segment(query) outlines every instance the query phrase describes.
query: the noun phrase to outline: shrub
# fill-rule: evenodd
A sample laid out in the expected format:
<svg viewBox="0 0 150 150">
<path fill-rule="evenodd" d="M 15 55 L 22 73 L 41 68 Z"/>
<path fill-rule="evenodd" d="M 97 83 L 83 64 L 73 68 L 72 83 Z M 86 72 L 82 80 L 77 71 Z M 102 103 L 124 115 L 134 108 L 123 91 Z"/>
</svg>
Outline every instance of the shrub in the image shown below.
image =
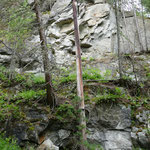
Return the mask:
<svg viewBox="0 0 150 150">
<path fill-rule="evenodd" d="M 16 141 L 10 138 L 4 138 L 1 134 L 0 137 L 0 150 L 21 150 L 21 149 L 16 143 Z"/>
<path fill-rule="evenodd" d="M 103 79 L 103 78 L 100 73 L 100 70 L 98 69 L 84 69 L 82 74 L 83 80 L 96 80 Z M 63 83 L 69 82 L 72 81 L 76 81 L 76 73 L 72 73 L 68 74 L 63 77 L 61 77 L 60 82 Z"/>
<path fill-rule="evenodd" d="M 36 91 L 32 90 L 27 90 L 29 91 L 23 91 L 17 94 L 18 95 L 14 98 L 20 99 L 29 100 L 31 100 L 42 97 L 46 95 L 46 91 L 44 90 L 40 90 Z"/>
<path fill-rule="evenodd" d="M 44 76 L 39 76 L 41 75 L 37 76 L 33 76 L 32 80 L 34 84 L 41 84 L 45 83 L 45 79 Z"/>
<path fill-rule="evenodd" d="M 64 122 L 68 122 L 69 120 L 69 122 L 75 119 L 76 119 L 77 112 L 74 107 L 73 105 L 69 104 L 64 104 L 60 105 L 57 109 L 56 114 L 56 118 L 61 121 Z"/>
</svg>

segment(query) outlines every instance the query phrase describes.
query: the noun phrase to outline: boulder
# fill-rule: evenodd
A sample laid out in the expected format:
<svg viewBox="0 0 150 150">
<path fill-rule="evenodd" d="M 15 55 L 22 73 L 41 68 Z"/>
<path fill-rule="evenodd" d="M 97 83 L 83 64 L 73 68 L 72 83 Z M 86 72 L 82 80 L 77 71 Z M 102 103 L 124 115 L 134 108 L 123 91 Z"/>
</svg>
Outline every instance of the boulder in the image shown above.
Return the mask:
<svg viewBox="0 0 150 150">
<path fill-rule="evenodd" d="M 48 139 L 42 143 L 37 149 L 38 150 L 59 150 L 59 147 L 55 146 L 50 139 Z"/>
</svg>

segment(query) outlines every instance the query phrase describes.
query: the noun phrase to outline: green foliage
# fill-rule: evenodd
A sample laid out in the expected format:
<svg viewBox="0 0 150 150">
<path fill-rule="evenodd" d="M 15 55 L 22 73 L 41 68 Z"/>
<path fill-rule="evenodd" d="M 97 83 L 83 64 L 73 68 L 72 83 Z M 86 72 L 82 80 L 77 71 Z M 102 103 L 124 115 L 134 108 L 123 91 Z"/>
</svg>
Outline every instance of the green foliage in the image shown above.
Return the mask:
<svg viewBox="0 0 150 150">
<path fill-rule="evenodd" d="M 87 59 L 87 57 L 81 57 L 82 62 L 83 61 L 86 61 Z"/>
<path fill-rule="evenodd" d="M 7 71 L 5 67 L 0 65 L 0 81 L 1 81 L 7 84 L 8 85 L 12 84 L 11 83 L 11 82 L 8 77 L 9 77 L 9 74 L 8 69 Z"/>
<path fill-rule="evenodd" d="M 16 141 L 11 138 L 4 138 L 4 136 L 2 135 L 0 135 L 0 150 L 21 150 L 21 149 L 16 143 Z"/>
<path fill-rule="evenodd" d="M 90 61 L 95 61 L 95 58 L 91 57 L 90 56 Z"/>
<path fill-rule="evenodd" d="M 8 19 L 7 24 L 6 26 L 10 29 L 0 30 L 0 38 L 2 38 L 2 40 L 7 40 L 8 43 L 9 41 L 10 47 L 11 47 L 16 49 L 18 54 L 19 52 L 20 54 L 21 50 L 25 47 L 25 40 L 30 36 L 31 30 L 31 26 L 34 19 L 34 14 L 31 10 L 29 5 L 28 4 L 26 0 L 22 1 L 24 2 L 19 2 L 19 1 L 15 4 L 15 1 L 13 1 L 14 3 L 12 3 L 12 8 L 11 6 L 8 10 L 9 13 L 7 15 Z"/>
<path fill-rule="evenodd" d="M 37 91 L 31 90 L 27 91 L 23 91 L 17 94 L 17 96 L 15 96 L 15 98 L 20 99 L 27 100 L 27 101 L 40 98 L 45 96 L 46 95 L 46 91 L 44 90 L 39 90 Z"/>
<path fill-rule="evenodd" d="M 103 147 L 102 149 L 101 145 L 96 144 L 92 144 L 87 141 L 85 142 L 84 143 L 85 147 L 89 150 L 103 150 Z"/>
<path fill-rule="evenodd" d="M 15 76 L 14 80 L 18 82 L 21 82 L 26 80 L 26 79 L 25 75 L 17 73 Z"/>
<path fill-rule="evenodd" d="M 107 69 L 105 73 L 104 74 L 104 78 L 107 79 L 110 77 L 112 72 L 110 72 L 112 71 Z"/>
<path fill-rule="evenodd" d="M 41 75 L 37 76 L 33 76 L 32 79 L 33 83 L 36 84 L 44 84 L 45 83 L 45 79 L 44 76 L 39 76 Z"/>
<path fill-rule="evenodd" d="M 146 8 L 147 12 L 150 12 L 150 0 L 141 0 L 143 6 Z"/>
<path fill-rule="evenodd" d="M 119 95 L 109 94 L 106 94 L 102 95 L 98 95 L 91 100 L 95 102 L 98 104 L 99 104 L 103 102 L 107 102 L 112 101 L 116 102 L 115 101 L 121 98 L 123 98 L 123 97 Z"/>
<path fill-rule="evenodd" d="M 12 76 L 10 81 L 9 77 L 11 74 L 11 72 L 3 66 L 0 65 L 0 81 L 1 81 L 7 85 L 8 86 L 19 83 L 22 85 L 26 86 L 27 87 L 34 87 L 32 86 L 37 85 L 43 84 L 45 83 L 45 79 L 44 76 L 36 76 L 32 74 L 22 73 L 22 74 L 15 72 L 14 71 L 13 78 Z"/>
<path fill-rule="evenodd" d="M 70 122 L 76 119 L 77 114 L 77 110 L 75 109 L 73 105 L 69 104 L 62 104 L 57 108 L 56 113 L 57 114 L 55 114 L 57 119 L 63 122 Z"/>
<path fill-rule="evenodd" d="M 96 69 L 84 69 L 82 74 L 83 80 L 96 80 L 103 79 L 103 78 L 100 73 L 100 70 L 95 68 Z M 63 76 L 65 77 L 61 77 L 60 82 L 63 83 L 69 82 L 72 81 L 76 81 L 76 73 L 71 73 L 68 75 Z"/>
<path fill-rule="evenodd" d="M 126 97 L 121 88 L 117 87 L 112 91 L 114 92 L 109 92 L 109 91 L 102 94 L 104 95 L 96 95 L 96 97 L 92 98 L 92 101 L 96 102 L 98 104 L 105 102 L 115 102 L 120 99 L 122 99 Z"/>
<path fill-rule="evenodd" d="M 150 73 L 147 73 L 146 76 L 150 81 Z"/>
<path fill-rule="evenodd" d="M 1 88 L 0 90 L 0 121 L 5 120 L 5 119 L 11 117 L 9 116 L 14 116 L 15 118 L 18 117 L 19 109 L 19 107 L 13 103 L 12 104 L 8 98 L 7 90 L 5 93 Z"/>
<path fill-rule="evenodd" d="M 97 80 L 102 79 L 102 77 L 100 73 L 100 70 L 95 68 L 96 69 L 89 69 L 83 70 L 83 80 Z"/>
</svg>

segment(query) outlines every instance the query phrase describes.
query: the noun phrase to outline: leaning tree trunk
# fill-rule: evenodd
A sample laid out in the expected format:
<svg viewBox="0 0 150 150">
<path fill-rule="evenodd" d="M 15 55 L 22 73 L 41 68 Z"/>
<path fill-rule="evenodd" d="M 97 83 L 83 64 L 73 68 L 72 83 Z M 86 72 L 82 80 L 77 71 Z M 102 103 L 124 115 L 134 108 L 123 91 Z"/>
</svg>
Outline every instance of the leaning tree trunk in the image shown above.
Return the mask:
<svg viewBox="0 0 150 150">
<path fill-rule="evenodd" d="M 48 51 L 46 38 L 45 33 L 44 31 L 42 22 L 41 17 L 39 5 L 39 1 L 38 0 L 34 0 L 35 4 L 35 8 L 36 16 L 38 24 L 39 30 L 40 39 L 42 51 L 43 62 L 45 75 L 46 86 L 47 92 L 47 104 L 49 104 L 52 109 L 54 108 L 56 103 L 55 100 L 55 96 L 53 90 L 51 78 L 50 72 L 50 68 L 49 63 L 50 61 L 48 57 Z"/>
<path fill-rule="evenodd" d="M 121 64 L 121 60 L 120 47 L 120 27 L 119 22 L 118 11 L 118 7 L 119 3 L 118 5 L 118 0 L 115 0 L 115 14 L 116 18 L 117 32 L 117 38 L 118 52 L 118 59 L 119 71 L 120 79 L 122 79 L 122 69 L 121 66 L 122 68 Z"/>
<path fill-rule="evenodd" d="M 77 8 L 76 4 L 77 4 L 76 0 L 74 0 L 72 1 L 73 11 L 74 27 L 75 39 L 75 43 L 77 48 L 76 53 L 76 59 L 77 75 L 77 93 L 80 100 L 81 100 L 80 103 L 79 109 L 81 110 L 80 115 L 80 125 L 82 129 L 82 135 L 81 139 L 82 143 L 81 146 L 81 150 L 86 150 L 85 146 L 84 146 L 83 142 L 86 142 L 87 138 L 86 137 L 86 127 L 85 110 L 84 100 L 83 85 L 82 73 L 81 56 L 81 52 L 79 36 L 79 31 L 77 17 Z"/>
</svg>

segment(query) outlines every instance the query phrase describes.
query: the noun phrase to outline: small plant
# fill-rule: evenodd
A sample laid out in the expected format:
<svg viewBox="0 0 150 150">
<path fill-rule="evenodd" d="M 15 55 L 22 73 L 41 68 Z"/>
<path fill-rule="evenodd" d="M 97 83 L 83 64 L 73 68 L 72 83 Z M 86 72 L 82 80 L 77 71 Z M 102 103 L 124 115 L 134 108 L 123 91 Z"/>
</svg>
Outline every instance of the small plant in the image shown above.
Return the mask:
<svg viewBox="0 0 150 150">
<path fill-rule="evenodd" d="M 100 70 L 95 68 L 96 69 L 89 69 L 83 70 L 83 80 L 96 80 L 103 79 L 103 78 L 100 73 Z"/>
<path fill-rule="evenodd" d="M 123 96 L 112 94 L 105 94 L 103 95 L 97 95 L 96 97 L 92 98 L 92 101 L 97 102 L 95 103 L 99 104 L 103 102 L 108 102 L 113 101 L 114 102 L 118 100 L 119 99 L 123 98 Z"/>
<path fill-rule="evenodd" d="M 89 60 L 92 61 L 94 61 L 96 59 L 92 57 L 91 56 Z"/>
<path fill-rule="evenodd" d="M 64 104 L 60 105 L 57 109 L 56 114 L 56 118 L 61 121 L 64 122 L 69 122 L 74 120 L 75 119 L 76 119 L 77 112 L 74 107 L 73 105 L 69 104 Z"/>
<path fill-rule="evenodd" d="M 39 90 L 37 91 L 31 90 L 27 91 L 23 91 L 17 94 L 18 95 L 14 97 L 17 99 L 20 99 L 29 100 L 27 101 L 31 100 L 42 97 L 46 95 L 46 91 L 44 90 Z"/>
<path fill-rule="evenodd" d="M 3 100 L 0 100 L 0 119 L 1 121 L 7 119 L 5 118 L 10 118 L 8 117 L 13 116 L 15 118 L 19 117 L 19 107 L 14 104 L 7 102 Z"/>
<path fill-rule="evenodd" d="M 17 73 L 15 76 L 15 79 L 14 80 L 18 82 L 22 82 L 26 80 L 26 79 L 25 75 Z"/>
<path fill-rule="evenodd" d="M 7 138 L 2 135 L 0 135 L 0 150 L 21 150 L 21 148 L 17 145 L 15 140 L 11 138 Z"/>
<path fill-rule="evenodd" d="M 45 83 L 45 79 L 44 76 L 39 76 L 41 75 L 37 76 L 33 76 L 32 79 L 33 83 L 36 84 L 44 84 Z"/>
<path fill-rule="evenodd" d="M 82 62 L 83 61 L 86 61 L 87 59 L 87 57 L 81 57 Z"/>
<path fill-rule="evenodd" d="M 87 141 L 85 142 L 84 143 L 84 144 L 88 150 L 103 150 L 103 147 L 102 149 L 101 145 L 96 144 L 92 144 Z"/>
<path fill-rule="evenodd" d="M 104 78 L 107 79 L 111 76 L 111 70 L 106 70 L 106 72 L 104 74 Z"/>
<path fill-rule="evenodd" d="M 75 81 L 76 79 L 76 74 L 74 73 L 72 73 L 66 76 L 61 78 L 60 81 L 62 83 L 70 82 L 71 81 Z"/>
</svg>

